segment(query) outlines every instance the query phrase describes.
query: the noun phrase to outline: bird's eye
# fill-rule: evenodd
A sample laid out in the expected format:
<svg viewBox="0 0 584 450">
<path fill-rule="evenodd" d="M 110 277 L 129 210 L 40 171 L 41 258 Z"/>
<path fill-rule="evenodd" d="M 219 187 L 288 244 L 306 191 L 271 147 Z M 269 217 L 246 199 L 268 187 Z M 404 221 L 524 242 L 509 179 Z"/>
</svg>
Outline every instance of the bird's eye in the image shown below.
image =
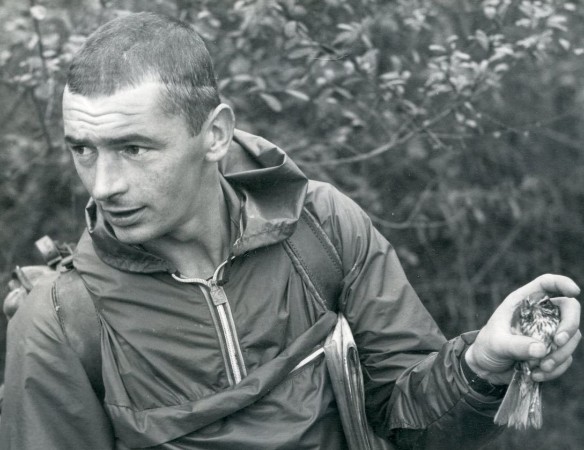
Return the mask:
<svg viewBox="0 0 584 450">
<path fill-rule="evenodd" d="M 549 298 L 540 303 L 540 308 L 545 311 L 548 312 L 554 312 L 556 308 Z"/>
</svg>

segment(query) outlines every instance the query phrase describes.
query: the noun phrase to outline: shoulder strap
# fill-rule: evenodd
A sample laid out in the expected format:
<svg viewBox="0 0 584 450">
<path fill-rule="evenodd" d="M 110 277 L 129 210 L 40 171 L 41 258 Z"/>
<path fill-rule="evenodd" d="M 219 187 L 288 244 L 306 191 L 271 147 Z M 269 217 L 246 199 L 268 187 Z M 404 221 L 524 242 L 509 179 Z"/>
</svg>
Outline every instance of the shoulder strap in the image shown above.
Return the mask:
<svg viewBox="0 0 584 450">
<path fill-rule="evenodd" d="M 101 330 L 97 313 L 95 306 L 78 272 L 73 268 L 60 274 L 53 285 L 52 297 L 55 309 L 65 336 L 71 346 L 80 359 L 84 369 L 94 390 L 101 400 L 104 396 L 104 391 L 101 367 L 101 357 L 100 338 Z"/>
<path fill-rule="evenodd" d="M 342 262 L 334 245 L 315 217 L 304 207 L 297 226 L 292 236 L 285 241 L 284 246 L 298 272 L 317 299 L 329 310 L 337 312 L 338 308 L 338 302 L 343 274 Z"/>
</svg>

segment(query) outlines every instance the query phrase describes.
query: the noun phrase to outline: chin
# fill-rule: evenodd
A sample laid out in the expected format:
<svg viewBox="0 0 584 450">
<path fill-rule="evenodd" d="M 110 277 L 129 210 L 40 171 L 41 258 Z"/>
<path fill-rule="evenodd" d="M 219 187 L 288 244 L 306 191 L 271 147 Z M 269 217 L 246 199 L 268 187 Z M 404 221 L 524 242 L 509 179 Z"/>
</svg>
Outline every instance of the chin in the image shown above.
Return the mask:
<svg viewBox="0 0 584 450">
<path fill-rule="evenodd" d="M 121 242 L 125 244 L 132 245 L 139 245 L 144 244 L 156 238 L 157 234 L 151 230 L 140 229 L 139 227 L 134 228 L 134 227 L 121 228 L 113 227 L 114 232 L 117 239 Z"/>
</svg>

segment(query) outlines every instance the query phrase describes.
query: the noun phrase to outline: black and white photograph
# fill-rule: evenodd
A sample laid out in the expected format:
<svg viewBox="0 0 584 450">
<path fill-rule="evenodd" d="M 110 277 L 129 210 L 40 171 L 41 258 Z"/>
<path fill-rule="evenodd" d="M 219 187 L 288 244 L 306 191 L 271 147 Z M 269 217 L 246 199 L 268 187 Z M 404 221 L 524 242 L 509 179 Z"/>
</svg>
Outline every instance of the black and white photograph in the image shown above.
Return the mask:
<svg viewBox="0 0 584 450">
<path fill-rule="evenodd" d="M 584 357 L 581 344 L 581 288 L 584 284 L 584 2 L 561 0 L 4 0 L 0 1 L 0 439 L 0 450 L 576 450 L 584 448 Z"/>
</svg>

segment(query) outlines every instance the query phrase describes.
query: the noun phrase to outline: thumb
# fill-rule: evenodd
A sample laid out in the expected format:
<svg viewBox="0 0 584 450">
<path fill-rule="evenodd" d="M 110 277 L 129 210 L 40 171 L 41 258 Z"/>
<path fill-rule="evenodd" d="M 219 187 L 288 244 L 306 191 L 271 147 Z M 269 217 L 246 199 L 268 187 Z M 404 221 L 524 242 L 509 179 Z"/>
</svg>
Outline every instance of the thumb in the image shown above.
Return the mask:
<svg viewBox="0 0 584 450">
<path fill-rule="evenodd" d="M 505 347 L 504 351 L 509 359 L 520 361 L 523 361 L 531 359 L 542 359 L 548 352 L 545 344 L 538 340 L 530 337 L 518 335 L 509 335 L 505 340 Z"/>
</svg>

